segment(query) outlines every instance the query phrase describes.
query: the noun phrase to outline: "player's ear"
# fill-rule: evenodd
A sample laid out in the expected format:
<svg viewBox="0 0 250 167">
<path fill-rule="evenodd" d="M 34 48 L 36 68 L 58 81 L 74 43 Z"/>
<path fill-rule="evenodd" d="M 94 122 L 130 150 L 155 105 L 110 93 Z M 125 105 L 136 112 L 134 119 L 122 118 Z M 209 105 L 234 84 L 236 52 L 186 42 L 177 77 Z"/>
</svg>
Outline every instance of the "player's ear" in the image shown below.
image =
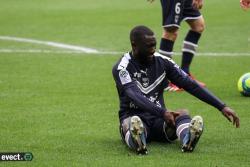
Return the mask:
<svg viewBox="0 0 250 167">
<path fill-rule="evenodd" d="M 135 41 L 132 40 L 131 43 L 132 47 L 133 46 L 135 45 Z"/>
<path fill-rule="evenodd" d="M 135 49 L 137 45 L 136 45 L 135 41 L 131 41 L 131 45 L 133 49 Z"/>
</svg>

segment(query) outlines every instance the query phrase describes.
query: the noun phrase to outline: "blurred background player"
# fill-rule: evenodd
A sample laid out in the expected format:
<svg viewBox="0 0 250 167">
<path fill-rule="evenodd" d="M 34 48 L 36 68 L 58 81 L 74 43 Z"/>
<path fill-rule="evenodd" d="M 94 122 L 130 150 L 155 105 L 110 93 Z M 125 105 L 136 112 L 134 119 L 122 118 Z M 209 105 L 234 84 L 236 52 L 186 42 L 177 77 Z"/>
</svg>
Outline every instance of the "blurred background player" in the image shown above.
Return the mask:
<svg viewBox="0 0 250 167">
<path fill-rule="evenodd" d="M 185 109 L 181 109 L 171 113 L 170 110 L 166 109 L 163 96 L 164 89 L 168 86 L 169 81 L 182 88 L 194 96 L 220 110 L 222 114 L 238 128 L 240 125 L 239 119 L 231 108 L 227 107 L 223 102 L 206 89 L 202 87 L 184 72 L 179 67 L 172 59 L 155 52 L 156 46 L 156 39 L 152 30 L 144 26 L 137 26 L 130 31 L 130 38 L 132 51 L 124 54 L 120 60 L 113 67 L 112 72 L 116 85 L 119 97 L 120 103 L 119 117 L 120 123 L 120 131 L 122 138 L 128 146 L 139 154 L 147 154 L 148 152 L 146 145 L 150 141 L 170 142 L 178 138 L 179 138 L 181 145 L 182 152 L 192 152 L 194 149 L 203 131 L 203 120 L 200 115 L 191 118 Z"/>
<path fill-rule="evenodd" d="M 173 50 L 174 44 L 177 38 L 181 22 L 184 20 L 189 24 L 190 29 L 187 33 L 183 43 L 181 69 L 187 73 L 191 78 L 195 79 L 193 75 L 190 72 L 190 66 L 193 58 L 196 52 L 196 48 L 198 47 L 198 42 L 201 36 L 201 35 L 205 28 L 205 23 L 204 19 L 199 10 L 203 5 L 203 0 L 161 0 L 162 12 L 162 20 L 163 32 L 161 40 L 159 52 L 164 55 L 168 57 L 172 58 L 173 54 Z M 168 91 L 180 91 L 180 89 L 173 84 L 170 84 L 168 88 L 165 89 Z M 204 87 L 205 83 L 196 80 L 200 85 Z M 155 0 L 147 0 L 152 2 Z"/>
<path fill-rule="evenodd" d="M 245 10 L 250 8 L 250 0 L 240 0 L 240 4 L 241 8 Z"/>
</svg>

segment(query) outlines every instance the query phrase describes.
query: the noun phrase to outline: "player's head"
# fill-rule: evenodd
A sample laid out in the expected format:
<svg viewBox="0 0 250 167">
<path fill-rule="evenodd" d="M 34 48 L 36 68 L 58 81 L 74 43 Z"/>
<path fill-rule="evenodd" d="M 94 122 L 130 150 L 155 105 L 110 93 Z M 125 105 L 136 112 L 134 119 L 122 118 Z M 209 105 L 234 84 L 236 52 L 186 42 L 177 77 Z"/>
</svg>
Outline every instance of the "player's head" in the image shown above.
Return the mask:
<svg viewBox="0 0 250 167">
<path fill-rule="evenodd" d="M 151 31 L 148 27 L 141 25 L 133 28 L 130 33 L 130 38 L 133 54 L 141 63 L 146 63 L 146 64 L 153 60 L 153 55 L 155 51 L 156 47 L 156 39 L 154 34 L 152 30 Z"/>
</svg>

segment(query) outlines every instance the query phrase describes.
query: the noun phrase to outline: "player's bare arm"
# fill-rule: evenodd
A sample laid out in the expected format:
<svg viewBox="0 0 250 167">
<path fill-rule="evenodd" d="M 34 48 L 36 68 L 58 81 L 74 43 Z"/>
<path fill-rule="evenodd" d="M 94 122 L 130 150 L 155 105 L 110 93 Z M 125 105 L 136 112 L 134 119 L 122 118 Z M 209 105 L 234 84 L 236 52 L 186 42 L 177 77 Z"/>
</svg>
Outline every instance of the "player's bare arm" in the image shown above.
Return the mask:
<svg viewBox="0 0 250 167">
<path fill-rule="evenodd" d="M 242 9 L 246 10 L 250 8 L 250 0 L 240 0 L 240 5 Z"/>
</svg>

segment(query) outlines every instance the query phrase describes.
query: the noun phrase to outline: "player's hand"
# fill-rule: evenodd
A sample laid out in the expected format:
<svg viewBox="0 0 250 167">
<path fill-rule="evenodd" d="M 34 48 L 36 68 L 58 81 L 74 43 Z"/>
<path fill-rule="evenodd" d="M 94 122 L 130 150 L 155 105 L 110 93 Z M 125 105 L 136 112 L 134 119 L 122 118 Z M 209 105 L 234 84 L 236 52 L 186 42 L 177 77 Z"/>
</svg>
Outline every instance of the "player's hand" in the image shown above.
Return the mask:
<svg viewBox="0 0 250 167">
<path fill-rule="evenodd" d="M 203 5 L 203 0 L 193 0 L 192 5 L 194 9 L 201 9 Z"/>
<path fill-rule="evenodd" d="M 250 8 L 250 0 L 240 0 L 240 5 L 242 9 L 246 10 Z"/>
<path fill-rule="evenodd" d="M 164 117 L 163 115 L 165 122 L 166 122 L 168 126 L 173 127 L 175 127 L 175 120 L 174 113 L 172 112 L 167 111 L 164 113 Z"/>
<path fill-rule="evenodd" d="M 146 0 L 151 3 L 155 1 L 156 0 Z"/>
<path fill-rule="evenodd" d="M 237 126 L 235 127 L 238 128 L 240 127 L 240 121 L 236 114 L 232 109 L 228 107 L 224 107 L 222 110 L 223 115 L 231 122 L 233 122 L 233 125 Z"/>
</svg>

